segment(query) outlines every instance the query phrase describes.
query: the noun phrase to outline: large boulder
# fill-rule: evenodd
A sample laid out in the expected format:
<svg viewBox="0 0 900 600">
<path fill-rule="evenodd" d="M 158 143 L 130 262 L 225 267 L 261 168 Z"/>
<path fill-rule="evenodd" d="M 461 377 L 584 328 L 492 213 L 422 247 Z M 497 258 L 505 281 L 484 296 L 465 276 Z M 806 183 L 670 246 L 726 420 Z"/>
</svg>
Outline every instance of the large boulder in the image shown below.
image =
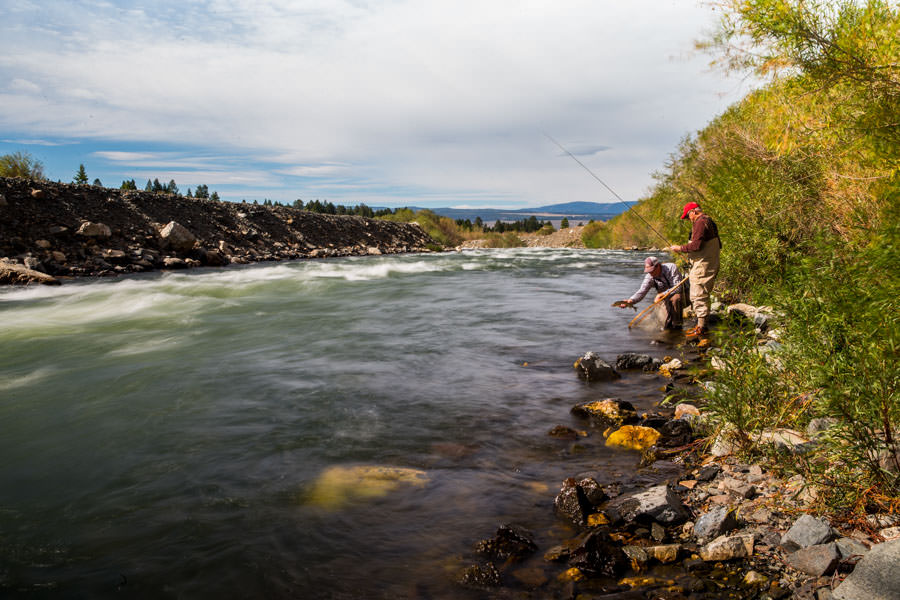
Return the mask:
<svg viewBox="0 0 900 600">
<path fill-rule="evenodd" d="M 793 568 L 804 573 L 818 577 L 833 573 L 840 562 L 841 556 L 837 546 L 833 541 L 829 543 L 811 546 L 793 552 L 786 557 L 786 563 Z"/>
<path fill-rule="evenodd" d="M 608 363 L 601 358 L 595 352 L 588 352 L 574 362 L 574 367 L 578 372 L 579 376 L 589 381 L 608 381 L 620 378 L 619 373 Z"/>
<path fill-rule="evenodd" d="M 834 591 L 833 597 L 837 600 L 895 600 L 900 597 L 900 569 L 897 568 L 900 563 L 900 539 L 873 546 L 870 550 L 857 564 L 854 570 Z"/>
<path fill-rule="evenodd" d="M 159 233 L 161 239 L 164 247 L 171 248 L 177 252 L 184 253 L 189 252 L 194 246 L 196 242 L 196 237 L 187 229 L 175 221 L 170 221 L 167 225 L 162 228 Z"/>
<path fill-rule="evenodd" d="M 0 284 L 25 285 L 33 283 L 38 283 L 48 285 L 60 285 L 59 280 L 45 273 L 14 263 L 4 261 L 0 261 Z"/>
<path fill-rule="evenodd" d="M 700 551 L 700 557 L 706 562 L 715 562 L 726 561 L 741 558 L 747 558 L 753 555 L 755 541 L 753 533 L 746 533 L 733 536 L 721 536 L 715 539 L 705 546 Z"/>
<path fill-rule="evenodd" d="M 663 484 L 651 488 L 643 492 L 618 497 L 609 503 L 606 508 L 607 515 L 615 522 L 632 521 L 639 519 L 652 520 L 667 525 L 680 523 L 686 520 L 689 515 L 688 511 L 677 494 L 667 486 Z"/>
</svg>

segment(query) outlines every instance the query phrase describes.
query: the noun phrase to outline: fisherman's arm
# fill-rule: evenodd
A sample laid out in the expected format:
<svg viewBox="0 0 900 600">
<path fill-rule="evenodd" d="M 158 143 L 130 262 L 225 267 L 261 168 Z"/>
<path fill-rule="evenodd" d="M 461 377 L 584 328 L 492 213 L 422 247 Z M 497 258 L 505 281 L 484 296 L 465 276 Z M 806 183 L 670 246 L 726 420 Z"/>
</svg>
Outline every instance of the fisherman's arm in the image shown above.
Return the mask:
<svg viewBox="0 0 900 600">
<path fill-rule="evenodd" d="M 649 274 L 645 274 L 641 286 L 638 291 L 625 301 L 624 302 L 629 305 L 634 305 L 642 300 L 653 285 L 653 278 Z"/>
</svg>

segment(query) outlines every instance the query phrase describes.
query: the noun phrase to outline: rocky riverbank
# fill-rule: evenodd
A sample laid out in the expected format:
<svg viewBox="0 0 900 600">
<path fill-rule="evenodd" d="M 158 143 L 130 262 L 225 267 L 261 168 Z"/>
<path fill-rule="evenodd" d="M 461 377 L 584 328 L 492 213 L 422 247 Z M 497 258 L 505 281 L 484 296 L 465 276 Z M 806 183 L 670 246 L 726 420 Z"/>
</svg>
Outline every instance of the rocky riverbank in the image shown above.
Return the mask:
<svg viewBox="0 0 900 600">
<path fill-rule="evenodd" d="M 833 522 L 816 511 L 816 488 L 798 475 L 783 479 L 763 465 L 739 461 L 723 430 L 704 410 L 705 377 L 717 367 L 713 350 L 707 341 L 678 344 L 671 349 L 680 355 L 662 360 L 639 354 L 620 355 L 612 365 L 591 351 L 574 362 L 578 375 L 590 382 L 622 378 L 635 371 L 658 372 L 667 396 L 681 399 L 674 407 L 662 402 L 654 409 L 641 414 L 626 400 L 605 398 L 572 407 L 572 412 L 584 422 L 584 432 L 556 425 L 548 435 L 576 443 L 581 436 L 603 435 L 607 444 L 641 452 L 634 484 L 602 483 L 588 473 L 575 474 L 564 482 L 551 504 L 559 519 L 578 533 L 553 548 L 538 548 L 530 531 L 510 523 L 499 528 L 494 537 L 479 542 L 473 550 L 477 559 L 459 577 L 463 586 L 504 591 L 496 597 L 604 599 L 709 599 L 713 598 L 827 600 L 886 600 L 900 598 L 900 515 L 876 514 L 850 522 Z M 763 432 L 758 443 L 770 454 L 799 457 L 821 432 L 815 422 L 806 433 L 784 430 Z M 772 313 L 745 305 L 721 307 L 718 315 L 751 322 L 758 328 L 761 347 L 774 348 L 778 331 L 769 329 Z M 671 473 L 665 480 L 641 487 L 641 472 Z M 522 596 L 507 595 L 524 587 Z"/>
<path fill-rule="evenodd" d="M 0 177 L 0 284 L 58 283 L 60 277 L 103 276 L 149 271 L 265 261 L 426 251 L 435 244 L 418 225 L 351 216 L 321 215 L 284 206 L 267 206 L 221 202 L 165 194 Z"/>
</svg>

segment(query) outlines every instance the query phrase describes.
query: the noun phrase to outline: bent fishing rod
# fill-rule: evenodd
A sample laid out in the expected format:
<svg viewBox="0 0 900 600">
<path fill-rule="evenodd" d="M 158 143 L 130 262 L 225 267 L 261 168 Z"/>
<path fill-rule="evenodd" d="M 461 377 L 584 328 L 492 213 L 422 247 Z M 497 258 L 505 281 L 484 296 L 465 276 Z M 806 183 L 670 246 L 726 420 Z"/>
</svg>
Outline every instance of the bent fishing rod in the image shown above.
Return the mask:
<svg viewBox="0 0 900 600">
<path fill-rule="evenodd" d="M 616 192 L 566 148 L 546 132 L 541 133 L 557 146 L 583 168 L 596 180 L 601 184 L 630 211 L 633 207 L 628 205 Z M 672 245 L 670 241 L 659 232 L 636 211 L 632 213 L 639 218 L 642 222 L 668 245 Z"/>
</svg>

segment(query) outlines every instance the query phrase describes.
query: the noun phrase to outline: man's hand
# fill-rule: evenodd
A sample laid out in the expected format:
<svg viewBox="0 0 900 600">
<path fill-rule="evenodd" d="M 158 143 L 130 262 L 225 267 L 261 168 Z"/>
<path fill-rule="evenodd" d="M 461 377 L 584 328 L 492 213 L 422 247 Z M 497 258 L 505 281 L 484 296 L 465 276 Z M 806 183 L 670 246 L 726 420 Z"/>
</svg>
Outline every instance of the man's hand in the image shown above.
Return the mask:
<svg viewBox="0 0 900 600">
<path fill-rule="evenodd" d="M 679 252 L 681 252 L 680 247 L 675 245 L 673 245 L 665 248 L 666 251 L 674 253 Z"/>
<path fill-rule="evenodd" d="M 658 293 L 655 297 L 654 303 L 658 303 L 661 299 L 663 296 L 663 294 L 662 293 Z"/>
</svg>

